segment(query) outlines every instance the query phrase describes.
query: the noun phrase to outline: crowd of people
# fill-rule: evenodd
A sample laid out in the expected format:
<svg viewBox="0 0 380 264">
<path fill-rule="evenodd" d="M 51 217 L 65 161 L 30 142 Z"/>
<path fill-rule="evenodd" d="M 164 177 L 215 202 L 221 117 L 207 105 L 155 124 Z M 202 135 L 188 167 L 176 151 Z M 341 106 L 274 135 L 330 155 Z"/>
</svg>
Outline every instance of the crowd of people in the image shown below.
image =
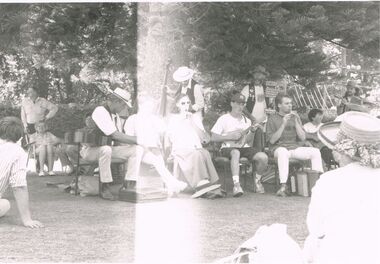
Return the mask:
<svg viewBox="0 0 380 264">
<path fill-rule="evenodd" d="M 240 158 L 245 157 L 254 164 L 256 193 L 265 193 L 261 180 L 268 166 L 268 157 L 273 157 L 277 164 L 280 186 L 275 195 L 282 197 L 288 196 L 289 160 L 310 160 L 312 170 L 323 175 L 314 188 L 307 220 L 310 234 L 306 244 L 309 256 L 325 258 L 327 250 L 331 254 L 329 246 L 343 239 L 347 225 L 343 225 L 337 232 L 336 226 L 350 218 L 350 226 L 357 227 L 366 216 L 373 228 L 379 217 L 377 187 L 380 163 L 380 120 L 365 113 L 348 112 L 338 121 L 334 140 L 323 134 L 323 110 L 313 108 L 308 114 L 309 123 L 303 124 L 297 112 L 293 111 L 292 98 L 285 93 L 280 93 L 271 101 L 265 98 L 265 79 L 268 74 L 263 66 L 259 66 L 252 71 L 253 81 L 240 92 L 236 90 L 230 98 L 230 111 L 220 116 L 208 134 L 202 123 L 205 103 L 200 85 L 193 80 L 194 71 L 186 67 L 179 67 L 172 78 L 180 84 L 171 114 L 166 121 L 156 115 L 157 103 L 149 94 L 141 94 L 137 96 L 138 112 L 125 119 L 120 116 L 131 103 L 131 93 L 118 87 L 109 95 L 103 104 L 96 107 L 93 112 L 86 116 L 86 131 L 110 138 L 114 142 L 110 145 L 98 145 L 94 143 L 83 143 L 79 154 L 83 159 L 98 162 L 101 186 L 100 197 L 107 200 L 116 200 L 109 186 L 112 181 L 111 161 L 115 158 L 125 160 L 127 169 L 121 189 L 133 191 L 138 188 L 141 164 L 152 165 L 165 185 L 170 196 L 188 189 L 194 198 L 200 197 L 212 199 L 226 197 L 226 191 L 222 186 L 211 155 L 204 145 L 213 142 L 221 144 L 220 155 L 229 159 L 233 184 L 232 196 L 238 197 L 245 193 L 239 181 L 240 169 Z M 65 167 L 72 169 L 73 153 L 69 146 L 57 148 L 57 144 L 62 142 L 46 129 L 45 121 L 53 117 L 57 111 L 57 107 L 45 99 L 39 97 L 36 89 L 30 88 L 26 99 L 22 102 L 21 118 L 7 117 L 0 120 L 0 210 L 0 217 L 10 209 L 9 201 L 1 197 L 9 186 L 13 190 L 23 224 L 30 227 L 42 227 L 40 222 L 32 220 L 28 204 L 25 151 L 16 143 L 26 133 L 28 140 L 34 144 L 39 158 L 39 176 L 45 176 L 44 166 L 47 162 L 48 175 L 54 175 L 53 169 L 54 153 L 60 157 Z M 353 85 L 350 81 L 342 104 L 343 112 L 354 109 L 358 104 L 355 99 L 361 91 L 353 93 Z M 267 104 L 274 104 L 276 112 L 268 116 L 265 111 Z M 358 182 L 372 182 L 368 187 L 373 189 L 363 192 Z M 339 259 L 346 249 L 342 245 L 333 255 Z M 361 217 L 353 217 L 352 208 L 360 212 Z M 370 247 L 359 254 L 374 254 Z M 331 170 L 331 163 L 341 167 L 322 174 L 326 170 Z M 356 233 L 358 240 L 368 238 L 362 234 Z M 167 168 L 170 160 L 173 164 L 173 169 Z M 364 228 L 369 236 L 371 231 Z"/>
</svg>

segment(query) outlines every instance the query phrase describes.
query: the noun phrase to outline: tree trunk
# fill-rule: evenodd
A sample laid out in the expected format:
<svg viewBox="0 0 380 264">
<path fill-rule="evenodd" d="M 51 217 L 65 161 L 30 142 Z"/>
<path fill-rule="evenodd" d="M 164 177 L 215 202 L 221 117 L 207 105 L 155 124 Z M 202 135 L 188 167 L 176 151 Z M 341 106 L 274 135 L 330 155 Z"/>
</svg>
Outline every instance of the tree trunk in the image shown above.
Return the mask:
<svg viewBox="0 0 380 264">
<path fill-rule="evenodd" d="M 178 40 L 178 36 L 175 36 L 173 32 L 177 29 L 185 30 L 185 27 L 181 27 L 178 17 L 178 10 L 181 4 L 175 3 L 138 3 L 138 32 L 137 57 L 138 61 L 137 74 L 137 92 L 145 92 L 151 95 L 159 101 L 162 96 L 164 78 L 166 65 L 169 59 L 173 60 L 169 71 L 167 84 L 171 90 L 177 89 L 178 85 L 173 81 L 171 76 L 178 66 L 189 66 L 189 62 L 187 58 L 187 53 Z M 168 96 L 166 108 L 170 109 L 173 99 Z M 181 37 L 187 34 L 183 33 Z"/>
<path fill-rule="evenodd" d="M 62 79 L 65 85 L 66 98 L 64 101 L 64 103 L 70 103 L 75 101 L 74 99 L 75 97 L 73 87 L 73 83 L 72 85 L 71 78 L 72 71 L 71 69 L 67 72 L 63 72 L 61 73 Z"/>
</svg>

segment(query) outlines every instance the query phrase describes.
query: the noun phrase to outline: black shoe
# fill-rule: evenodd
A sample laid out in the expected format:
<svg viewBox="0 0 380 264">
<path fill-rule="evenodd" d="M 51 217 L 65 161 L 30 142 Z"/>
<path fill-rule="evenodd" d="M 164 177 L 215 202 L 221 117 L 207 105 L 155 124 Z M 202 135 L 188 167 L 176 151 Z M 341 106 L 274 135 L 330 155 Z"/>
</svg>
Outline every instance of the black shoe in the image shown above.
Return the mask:
<svg viewBox="0 0 380 264">
<path fill-rule="evenodd" d="M 102 199 L 114 201 L 115 199 L 115 198 L 112 193 L 110 189 L 108 184 L 104 183 L 100 185 L 102 186 L 101 187 L 100 196 Z"/>
<path fill-rule="evenodd" d="M 121 186 L 120 190 L 136 190 L 136 181 L 132 181 L 126 180 L 128 181 L 124 181 L 122 187 Z"/>
</svg>

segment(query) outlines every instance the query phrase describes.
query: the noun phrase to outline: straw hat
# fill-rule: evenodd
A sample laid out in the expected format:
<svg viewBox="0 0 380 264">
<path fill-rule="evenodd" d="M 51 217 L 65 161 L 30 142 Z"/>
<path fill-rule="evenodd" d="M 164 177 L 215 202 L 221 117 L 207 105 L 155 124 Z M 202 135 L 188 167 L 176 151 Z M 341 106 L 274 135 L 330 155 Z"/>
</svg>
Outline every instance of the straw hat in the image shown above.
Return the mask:
<svg viewBox="0 0 380 264">
<path fill-rule="evenodd" d="M 374 167 L 380 167 L 380 119 L 377 118 L 366 113 L 356 112 L 347 112 L 339 118 L 341 120 L 323 124 L 318 131 L 318 136 L 322 143 L 328 147 L 349 156 L 354 160 L 358 160 L 365 165 L 370 165 Z"/>
<path fill-rule="evenodd" d="M 189 80 L 193 77 L 194 71 L 191 69 L 185 66 L 181 66 L 183 67 L 179 67 L 173 74 L 173 79 L 178 82 L 181 82 Z"/>
<path fill-rule="evenodd" d="M 116 88 L 116 89 L 112 91 L 112 94 L 122 100 L 130 107 L 131 107 L 131 103 L 130 101 L 131 97 L 130 93 L 126 90 L 120 88 Z"/>
</svg>

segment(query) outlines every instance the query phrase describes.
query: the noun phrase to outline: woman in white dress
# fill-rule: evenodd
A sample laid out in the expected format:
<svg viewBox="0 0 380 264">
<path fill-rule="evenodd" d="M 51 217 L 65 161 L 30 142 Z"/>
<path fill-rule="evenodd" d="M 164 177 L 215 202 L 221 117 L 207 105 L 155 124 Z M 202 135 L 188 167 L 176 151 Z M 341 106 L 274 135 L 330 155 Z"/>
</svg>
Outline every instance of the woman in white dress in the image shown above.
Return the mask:
<svg viewBox="0 0 380 264">
<path fill-rule="evenodd" d="M 176 100 L 176 106 L 178 113 L 174 114 L 170 117 L 167 136 L 169 143 L 167 147 L 171 147 L 171 156 L 174 161 L 174 176 L 185 179 L 194 192 L 192 198 L 203 197 L 212 198 L 223 197 L 224 195 L 220 188 L 219 179 L 217 172 L 213 164 L 210 153 L 202 147 L 202 143 L 210 140 L 209 136 L 204 129 L 202 123 L 197 120 L 189 110 L 191 102 L 187 95 L 179 95 Z"/>
</svg>

